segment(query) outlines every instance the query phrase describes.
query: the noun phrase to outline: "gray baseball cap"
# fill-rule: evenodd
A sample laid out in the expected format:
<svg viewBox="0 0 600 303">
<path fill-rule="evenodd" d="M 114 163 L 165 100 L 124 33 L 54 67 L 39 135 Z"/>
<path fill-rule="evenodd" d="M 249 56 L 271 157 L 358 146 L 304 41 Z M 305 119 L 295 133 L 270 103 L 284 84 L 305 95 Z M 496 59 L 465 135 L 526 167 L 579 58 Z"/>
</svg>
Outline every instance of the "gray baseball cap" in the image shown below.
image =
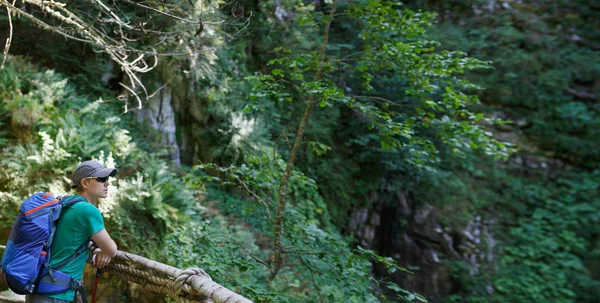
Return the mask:
<svg viewBox="0 0 600 303">
<path fill-rule="evenodd" d="M 117 174 L 117 169 L 113 168 L 106 168 L 104 165 L 97 161 L 85 161 L 78 165 L 78 166 L 74 172 L 72 177 L 73 187 L 77 187 L 82 178 L 97 177 L 105 177 L 109 176 L 112 177 Z"/>
</svg>

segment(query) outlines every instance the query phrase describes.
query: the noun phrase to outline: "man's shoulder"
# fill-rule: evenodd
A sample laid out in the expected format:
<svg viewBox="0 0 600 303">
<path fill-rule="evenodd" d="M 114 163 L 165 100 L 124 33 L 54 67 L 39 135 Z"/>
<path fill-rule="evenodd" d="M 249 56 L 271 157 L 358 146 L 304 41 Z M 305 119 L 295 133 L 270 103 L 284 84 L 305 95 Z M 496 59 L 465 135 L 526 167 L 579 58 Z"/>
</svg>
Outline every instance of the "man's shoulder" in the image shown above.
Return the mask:
<svg viewBox="0 0 600 303">
<path fill-rule="evenodd" d="M 95 206 L 88 202 L 84 199 L 83 201 L 77 202 L 71 205 L 70 206 L 71 209 L 77 212 L 90 213 L 98 213 L 99 215 L 99 211 Z M 79 198 L 76 196 L 72 196 L 70 197 L 66 197 L 65 200 L 67 202 L 75 198 Z"/>
</svg>

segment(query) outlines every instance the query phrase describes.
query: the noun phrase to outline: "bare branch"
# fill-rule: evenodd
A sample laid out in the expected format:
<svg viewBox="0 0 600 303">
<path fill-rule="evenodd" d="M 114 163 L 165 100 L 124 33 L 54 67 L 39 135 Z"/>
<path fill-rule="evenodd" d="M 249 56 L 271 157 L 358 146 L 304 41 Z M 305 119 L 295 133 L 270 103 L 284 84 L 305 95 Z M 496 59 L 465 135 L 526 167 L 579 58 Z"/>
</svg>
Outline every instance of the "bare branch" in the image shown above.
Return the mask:
<svg viewBox="0 0 600 303">
<path fill-rule="evenodd" d="M 117 24 L 131 30 L 132 28 L 128 23 L 124 23 L 116 14 L 101 1 L 99 0 L 92 0 L 92 2 L 98 4 L 98 5 L 101 9 L 101 10 L 110 15 Z"/>
<path fill-rule="evenodd" d="M 182 21 L 190 24 L 197 25 L 201 23 L 207 25 L 217 25 L 222 24 L 226 21 L 225 20 L 217 21 L 219 22 L 201 21 L 203 22 L 195 21 L 179 17 L 175 15 L 162 11 L 159 10 L 155 8 L 138 3 L 129 0 L 125 0 L 124 2 L 153 11 L 159 14 L 172 18 L 176 20 Z"/>
<path fill-rule="evenodd" d="M 119 83 L 119 85 L 120 85 L 128 91 L 132 95 L 137 99 L 138 103 L 138 108 L 136 109 L 141 109 L 142 107 L 142 102 L 138 95 L 134 90 L 134 89 L 122 83 Z M 128 109 L 126 105 L 124 113 L 128 113 Z"/>
<path fill-rule="evenodd" d="M 143 49 L 135 47 L 131 43 L 147 37 L 157 40 L 153 42 L 158 47 L 179 39 L 177 34 L 152 28 L 145 28 L 156 13 L 168 17 L 179 23 L 183 22 L 192 25 L 197 25 L 200 21 L 193 21 L 184 16 L 176 15 L 179 13 L 183 15 L 191 13 L 179 6 L 164 4 L 163 10 L 146 3 L 139 3 L 129 0 L 123 0 L 128 5 L 132 5 L 147 10 L 146 17 L 135 16 L 130 18 L 114 2 L 106 0 L 91 0 L 92 10 L 69 9 L 66 2 L 61 2 L 54 0 L 21 0 L 33 8 L 33 12 L 27 12 L 20 8 L 15 6 L 16 0 L 0 0 L 0 6 L 7 7 L 10 27 L 9 35 L 5 45 L 3 61 L 0 70 L 4 67 L 6 59 L 12 40 L 13 33 L 12 14 L 16 13 L 44 30 L 52 32 L 71 40 L 81 42 L 95 46 L 94 51 L 105 53 L 120 67 L 128 79 L 120 84 L 126 92 L 125 95 L 137 99 L 138 108 L 142 107 L 141 90 L 147 99 L 148 93 L 138 74 L 147 73 L 158 65 L 158 57 L 173 56 L 186 56 L 193 59 L 201 52 L 213 50 L 206 47 L 196 47 L 181 52 L 174 48 L 160 53 L 146 44 Z M 203 25 L 215 25 L 222 24 L 227 20 L 222 20 L 217 22 L 201 21 Z M 39 16 L 40 12 L 46 17 L 59 21 L 56 25 Z M 150 64 L 147 57 L 153 57 L 154 63 Z M 128 110 L 126 103 L 125 113 Z"/>
<path fill-rule="evenodd" d="M 571 94 L 581 99 L 597 100 L 597 96 L 595 94 L 585 91 L 579 91 L 575 89 L 570 88 L 566 90 Z"/>
<path fill-rule="evenodd" d="M 84 39 L 70 35 L 59 29 L 44 22 L 40 20 L 34 16 L 16 7 L 5 0 L 0 0 L 0 4 L 18 12 L 18 14 L 25 17 L 43 29 L 56 33 L 70 39 L 77 41 L 91 44 L 99 46 L 101 46 L 95 42 L 91 40 Z"/>
<path fill-rule="evenodd" d="M 3 70 L 8 54 L 10 47 L 12 39 L 13 31 L 13 26 L 12 21 L 11 12 L 10 8 L 7 7 L 7 11 L 9 23 L 9 36 L 6 41 L 5 46 L 5 48 L 3 54 L 3 58 L 2 63 L 0 67 L 0 70 Z M 12 6 L 14 6 L 16 1 L 17 0 L 13 0 Z"/>
<path fill-rule="evenodd" d="M 148 96 L 148 99 L 152 98 L 158 93 L 165 87 L 170 83 L 168 82 L 165 83 L 155 91 L 155 92 Z"/>
</svg>

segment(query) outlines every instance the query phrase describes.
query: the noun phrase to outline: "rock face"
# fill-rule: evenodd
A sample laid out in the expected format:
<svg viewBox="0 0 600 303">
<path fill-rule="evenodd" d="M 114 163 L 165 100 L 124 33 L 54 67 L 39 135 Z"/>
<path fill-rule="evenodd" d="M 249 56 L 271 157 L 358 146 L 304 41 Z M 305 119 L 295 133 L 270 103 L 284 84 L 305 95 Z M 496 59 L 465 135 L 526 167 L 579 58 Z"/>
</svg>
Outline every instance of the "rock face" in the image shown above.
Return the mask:
<svg viewBox="0 0 600 303">
<path fill-rule="evenodd" d="M 391 257 L 405 268 L 413 271 L 414 275 L 398 271 L 392 275 L 391 279 L 405 289 L 424 295 L 431 302 L 441 302 L 450 295 L 460 292 L 460 284 L 454 280 L 447 264 L 447 260 L 459 260 L 469 264 L 469 274 L 474 275 L 484 271 L 493 270 L 495 241 L 492 232 L 493 219 L 484 220 L 479 216 L 474 217 L 462 230 L 453 230 L 440 224 L 437 211 L 432 205 L 414 203 L 407 192 L 398 193 L 398 201 L 393 206 L 375 202 L 371 208 L 362 208 L 355 210 L 350 223 L 349 228 L 360 241 L 360 245 L 373 250 L 383 256 Z M 384 269 L 375 265 L 374 270 L 377 277 L 389 276 Z M 489 291 L 493 288 L 488 287 Z"/>
<path fill-rule="evenodd" d="M 153 97 L 149 98 L 147 102 L 138 113 L 138 122 L 146 122 L 156 130 L 161 133 L 161 143 L 167 146 L 169 158 L 176 167 L 181 167 L 180 154 L 180 150 L 176 140 L 176 129 L 175 114 L 172 103 L 172 94 L 169 87 L 165 86 L 156 93 Z"/>
</svg>

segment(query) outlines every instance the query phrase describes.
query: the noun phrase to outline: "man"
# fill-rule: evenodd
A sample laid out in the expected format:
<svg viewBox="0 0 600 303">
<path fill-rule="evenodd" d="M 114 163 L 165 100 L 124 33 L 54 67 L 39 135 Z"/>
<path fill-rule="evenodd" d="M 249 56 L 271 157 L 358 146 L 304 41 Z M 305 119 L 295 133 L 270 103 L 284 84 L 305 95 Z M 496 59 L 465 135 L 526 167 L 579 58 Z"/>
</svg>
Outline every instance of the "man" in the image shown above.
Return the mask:
<svg viewBox="0 0 600 303">
<path fill-rule="evenodd" d="M 72 176 L 73 183 L 72 187 L 76 189 L 77 195 L 64 198 L 72 199 L 78 196 L 84 198 L 86 201 L 76 203 L 64 209 L 59 220 L 51 249 L 51 258 L 49 263 L 51 267 L 68 258 L 90 237 L 96 243 L 99 248 L 94 249 L 92 261 L 97 268 L 101 268 L 109 264 L 112 258 L 116 256 L 117 246 L 105 229 L 103 218 L 97 208 L 99 199 L 108 197 L 109 177 L 114 177 L 117 173 L 116 168 L 108 168 L 96 161 L 85 161 L 78 166 Z M 62 293 L 50 295 L 42 295 L 34 294 L 26 296 L 26 303 L 67 303 L 74 302 L 76 294 L 73 289 Z M 84 252 L 59 270 L 80 282 L 83 277 L 83 273 L 88 255 Z"/>
</svg>

